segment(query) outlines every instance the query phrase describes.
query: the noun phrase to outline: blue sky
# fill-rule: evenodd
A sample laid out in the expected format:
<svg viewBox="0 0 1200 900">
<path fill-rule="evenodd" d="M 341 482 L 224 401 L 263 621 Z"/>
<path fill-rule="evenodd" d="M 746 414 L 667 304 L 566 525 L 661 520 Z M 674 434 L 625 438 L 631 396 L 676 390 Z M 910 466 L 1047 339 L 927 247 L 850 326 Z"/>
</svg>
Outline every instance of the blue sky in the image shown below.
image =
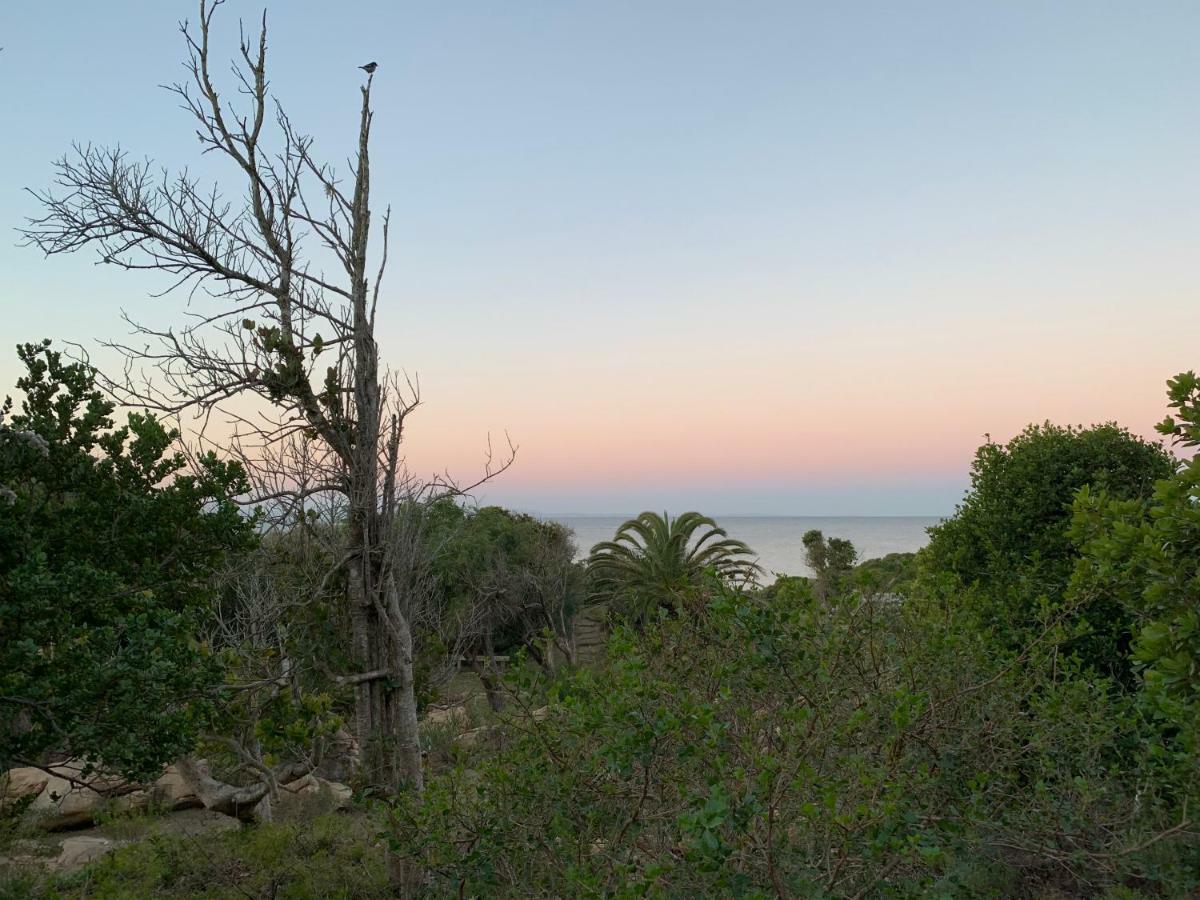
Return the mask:
<svg viewBox="0 0 1200 900">
<path fill-rule="evenodd" d="M 417 471 L 475 472 L 487 439 L 508 432 L 521 447 L 516 466 L 483 499 L 542 511 L 605 512 L 689 506 L 716 513 L 941 514 L 953 507 L 982 434 L 1008 437 L 1028 421 L 1089 422 L 1115 418 L 1144 434 L 1161 415 L 1164 379 L 1196 364 L 1200 243 L 1200 3 L 899 3 L 701 2 L 269 3 L 271 82 L 292 115 L 336 161 L 353 148 L 360 63 L 375 59 L 374 207 L 394 206 L 394 246 L 380 336 L 384 359 L 421 377 L 425 403 L 410 433 L 409 461 Z M 52 160 L 77 140 L 120 145 L 172 167 L 206 167 L 184 116 L 157 85 L 183 76 L 177 20 L 196 14 L 192 2 L 5 4 L 0 15 L 0 99 L 5 123 L 0 200 L 0 291 L 6 345 L 46 335 L 85 342 L 121 334 L 120 310 L 172 322 L 183 300 L 149 300 L 159 281 L 96 268 L 86 255 L 48 259 L 16 244 L 14 229 L 37 208 L 22 188 L 46 185 Z M 237 15 L 255 20 L 262 4 L 232 0 L 223 10 L 230 55 Z M 0 385 L 16 378 L 13 356 L 0 356 Z"/>
</svg>

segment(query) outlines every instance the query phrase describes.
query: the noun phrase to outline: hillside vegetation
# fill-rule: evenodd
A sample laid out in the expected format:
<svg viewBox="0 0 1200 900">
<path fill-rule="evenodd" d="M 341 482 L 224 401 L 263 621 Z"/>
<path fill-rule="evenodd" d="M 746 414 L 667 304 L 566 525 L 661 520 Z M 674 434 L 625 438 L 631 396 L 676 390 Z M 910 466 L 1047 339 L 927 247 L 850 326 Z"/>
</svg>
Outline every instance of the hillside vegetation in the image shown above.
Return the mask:
<svg viewBox="0 0 1200 900">
<path fill-rule="evenodd" d="M 746 547 L 703 516 L 641 516 L 579 565 L 564 530 L 494 508 L 473 511 L 443 500 L 409 511 L 429 613 L 416 646 L 423 712 L 424 790 L 382 793 L 343 759 L 349 801 L 314 794 L 301 804 L 268 782 L 236 816 L 244 826 L 195 836 L 170 829 L 171 813 L 114 807 L 93 817 L 115 848 L 91 864 L 64 872 L 12 854 L 37 828 L 14 796 L 5 801 L 6 896 L 681 896 L 1177 897 L 1200 887 L 1200 843 L 1191 817 L 1197 798 L 1199 468 L 1113 426 L 1079 430 L 1040 426 L 978 452 L 966 498 L 920 553 L 858 563 L 849 544 L 813 531 L 804 540 L 814 575 L 759 584 Z M 205 498 L 219 483 L 172 479 L 173 461 L 137 478 L 114 460 L 132 434 L 145 472 L 169 438 L 139 418 L 116 430 L 85 369 L 66 367 L 46 349 L 27 348 L 26 404 L 0 424 L 0 481 L 7 497 L 0 609 L 23 637 L 5 644 L 1 703 L 7 763 L 48 766 L 71 755 L 134 778 L 185 755 L 204 756 L 206 770 L 236 790 L 264 783 L 253 767 L 309 769 L 336 734 L 353 738 L 353 695 L 335 673 L 348 611 L 325 560 L 301 530 L 254 539 Z M 170 606 L 171 570 L 128 569 L 102 532 L 136 544 L 153 536 L 88 504 L 113 492 L 144 496 L 144 515 L 224 541 L 188 567 L 190 606 Z M 1187 373 L 1168 386 L 1172 415 L 1159 427 L 1185 447 L 1200 442 L 1200 381 Z M 97 537 L 65 542 L 52 508 L 77 510 Z M 602 623 L 602 651 L 578 658 L 577 637 Z M 189 652 L 158 655 L 148 641 L 183 640 Z M 67 635 L 73 669 L 30 662 L 63 653 Z M 42 613 L 47 591 L 81 600 Z M 230 619 L 250 617 L 268 636 L 229 628 Z M 119 595 L 129 607 L 81 602 Z M 214 470 L 234 486 L 237 470 Z"/>
</svg>

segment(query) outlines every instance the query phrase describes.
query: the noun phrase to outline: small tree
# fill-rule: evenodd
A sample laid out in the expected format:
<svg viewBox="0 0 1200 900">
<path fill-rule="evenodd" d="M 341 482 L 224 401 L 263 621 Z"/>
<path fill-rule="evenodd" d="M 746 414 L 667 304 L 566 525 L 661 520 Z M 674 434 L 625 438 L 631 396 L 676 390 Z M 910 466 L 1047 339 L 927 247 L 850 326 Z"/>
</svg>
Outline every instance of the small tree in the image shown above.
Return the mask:
<svg viewBox="0 0 1200 900">
<path fill-rule="evenodd" d="M 806 532 L 801 539 L 805 548 L 807 564 L 814 574 L 814 591 L 817 598 L 823 600 L 843 589 L 851 574 L 857 559 L 857 551 L 849 540 L 838 538 L 826 539 L 820 530 L 813 529 Z"/>
<path fill-rule="evenodd" d="M 569 529 L 557 523 L 543 521 L 495 506 L 464 512 L 462 525 L 448 543 L 439 564 L 443 586 L 452 604 L 470 610 L 471 631 L 465 635 L 464 648 L 483 665 L 480 673 L 494 708 L 499 699 L 490 662 L 498 655 L 525 649 L 545 670 L 553 671 L 556 655 L 573 664 L 575 657 L 572 621 L 583 600 L 583 568 L 574 562 L 575 546 Z"/>
<path fill-rule="evenodd" d="M 17 411 L 10 397 L 0 409 L 0 693 L 0 771 L 15 763 L 38 764 L 48 750 L 83 757 L 136 777 L 156 774 L 161 765 L 190 749 L 215 712 L 211 699 L 222 678 L 221 666 L 196 638 L 215 596 L 213 575 L 228 554 L 247 549 L 254 541 L 251 521 L 241 515 L 232 498 L 247 488 L 240 466 L 201 456 L 196 471 L 188 474 L 182 454 L 168 452 L 177 434 L 151 415 L 131 414 L 123 427 L 113 425 L 113 405 L 94 386 L 95 373 L 84 364 L 65 362 L 46 342 L 17 349 L 28 373 L 17 382 L 25 397 Z"/>
<path fill-rule="evenodd" d="M 695 512 L 686 512 L 677 517 L 645 512 L 619 526 L 613 540 L 599 543 L 592 548 L 588 561 L 588 571 L 594 602 L 615 602 L 617 609 L 641 623 L 660 608 L 668 608 L 678 603 L 686 591 L 700 585 L 707 571 L 727 582 L 752 582 L 761 570 L 752 558 L 753 552 L 744 542 L 732 538 L 710 518 Z"/>
</svg>

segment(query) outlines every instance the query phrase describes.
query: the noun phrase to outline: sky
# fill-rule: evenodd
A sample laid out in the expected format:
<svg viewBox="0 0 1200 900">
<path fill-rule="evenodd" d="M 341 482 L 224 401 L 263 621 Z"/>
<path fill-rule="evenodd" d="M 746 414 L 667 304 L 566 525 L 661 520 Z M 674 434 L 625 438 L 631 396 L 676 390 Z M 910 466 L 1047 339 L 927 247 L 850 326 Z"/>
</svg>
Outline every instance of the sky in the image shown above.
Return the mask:
<svg viewBox="0 0 1200 900">
<path fill-rule="evenodd" d="M 373 207 L 393 206 L 393 240 L 378 333 L 383 361 L 420 379 L 423 405 L 410 422 L 406 450 L 409 468 L 472 480 L 488 446 L 518 445 L 515 466 L 480 492 L 479 500 L 542 513 L 612 513 L 693 508 L 712 514 L 939 515 L 951 512 L 967 483 L 971 456 L 986 434 L 1003 441 L 1032 421 L 1085 424 L 1113 419 L 1146 436 L 1164 413 L 1164 380 L 1200 363 L 1200 6 L 1197 2 L 801 2 L 797 0 L 542 0 L 427 2 L 276 0 L 267 4 L 272 88 L 329 159 L 343 161 L 356 140 L 359 65 L 374 59 Z M 52 161 L 77 141 L 119 146 L 171 168 L 204 166 L 187 119 L 160 85 L 183 77 L 178 20 L 196 14 L 191 1 L 59 2 L 0 5 L 0 394 L 18 377 L 12 344 L 47 336 L 89 345 L 124 334 L 120 313 L 180 318 L 184 297 L 151 298 L 161 280 L 99 267 L 85 254 L 47 258 L 19 243 L 16 229 L 39 209 L 25 189 L 48 185 Z M 262 3 L 231 0 L 225 8 L 224 55 L 236 52 L 235 18 L 257 19 Z"/>
</svg>

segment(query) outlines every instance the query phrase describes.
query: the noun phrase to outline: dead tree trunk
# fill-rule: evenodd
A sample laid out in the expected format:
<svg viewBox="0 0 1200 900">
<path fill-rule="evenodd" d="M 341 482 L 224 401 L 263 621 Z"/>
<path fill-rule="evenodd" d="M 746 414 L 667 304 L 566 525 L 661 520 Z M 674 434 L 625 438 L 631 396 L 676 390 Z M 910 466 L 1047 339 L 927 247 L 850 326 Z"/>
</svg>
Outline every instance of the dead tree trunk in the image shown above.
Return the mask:
<svg viewBox="0 0 1200 900">
<path fill-rule="evenodd" d="M 242 37 L 232 103 L 219 94 L 210 74 L 210 32 L 214 13 L 224 0 L 200 0 L 197 32 L 182 24 L 191 81 L 171 88 L 191 115 L 202 149 L 227 159 L 240 182 L 231 201 L 186 173 L 170 177 L 147 162 L 131 161 L 123 151 L 81 145 L 56 164 L 55 188 L 35 194 L 45 212 L 25 229 L 26 240 L 50 255 L 94 247 L 105 264 L 158 271 L 217 308 L 194 314 L 182 329 L 157 329 L 132 322 L 137 342 L 111 345 L 132 362 L 126 378 L 106 385 L 119 401 L 176 415 L 191 411 L 200 421 L 200 444 L 209 450 L 203 430 L 214 417 L 233 424 L 231 454 L 246 466 L 258 488 L 248 502 L 262 504 L 281 527 L 301 527 L 317 502 L 325 503 L 331 528 L 346 536 L 337 569 L 345 575 L 352 632 L 350 654 L 356 670 L 335 680 L 355 686 L 354 725 L 372 782 L 389 789 L 421 789 L 413 668 L 415 598 L 405 594 L 407 581 L 395 578 L 391 531 L 400 497 L 412 494 L 396 451 L 405 415 L 417 405 L 417 396 L 381 373 L 374 321 L 387 257 L 388 214 L 382 217 L 380 264 L 369 277 L 371 72 L 361 87 L 361 112 L 350 197 L 332 168 L 314 159 L 312 139 L 296 130 L 286 113 L 267 96 L 265 13 L 256 43 Z M 251 417 L 228 400 L 257 396 L 260 408 Z M 293 463 L 303 455 L 306 475 L 299 479 Z M 305 254 L 305 240 L 320 250 L 316 259 Z M 385 422 L 390 429 L 386 448 L 380 445 Z"/>
</svg>

